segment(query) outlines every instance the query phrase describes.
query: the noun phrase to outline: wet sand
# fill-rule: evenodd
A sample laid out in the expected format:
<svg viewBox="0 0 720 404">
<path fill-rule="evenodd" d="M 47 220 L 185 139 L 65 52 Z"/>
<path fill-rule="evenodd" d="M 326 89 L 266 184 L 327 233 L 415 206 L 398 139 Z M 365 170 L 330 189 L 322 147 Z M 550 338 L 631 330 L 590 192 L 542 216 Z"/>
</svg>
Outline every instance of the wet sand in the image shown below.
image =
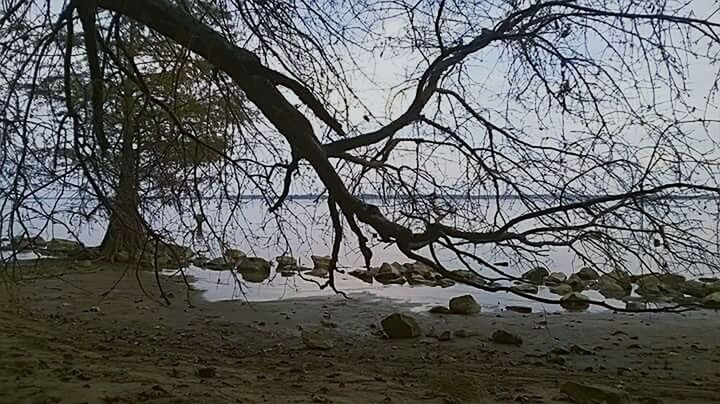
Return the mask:
<svg viewBox="0 0 720 404">
<path fill-rule="evenodd" d="M 482 313 L 470 316 L 413 313 L 426 336 L 408 340 L 385 340 L 380 334 L 379 321 L 394 311 L 411 311 L 412 306 L 366 295 L 320 297 L 248 304 L 241 301 L 206 302 L 179 278 L 159 278 L 172 304 L 163 304 L 153 274 L 119 266 L 48 261 L 34 268 L 22 268 L 23 280 L 4 281 L 0 287 L 0 403 L 124 403 L 147 402 L 172 403 L 260 403 L 313 402 L 328 403 L 569 402 L 559 387 L 568 381 L 612 387 L 629 392 L 634 402 L 695 403 L 717 402 L 720 395 L 720 313 L 711 310 L 679 314 L 556 313 Z M 335 345 L 325 352 L 305 348 L 301 338 L 302 327 L 322 328 Z M 521 336 L 524 342 L 520 347 L 490 343 L 489 336 L 499 328 Z M 476 336 L 441 341 L 433 336 L 465 329 Z"/>
</svg>

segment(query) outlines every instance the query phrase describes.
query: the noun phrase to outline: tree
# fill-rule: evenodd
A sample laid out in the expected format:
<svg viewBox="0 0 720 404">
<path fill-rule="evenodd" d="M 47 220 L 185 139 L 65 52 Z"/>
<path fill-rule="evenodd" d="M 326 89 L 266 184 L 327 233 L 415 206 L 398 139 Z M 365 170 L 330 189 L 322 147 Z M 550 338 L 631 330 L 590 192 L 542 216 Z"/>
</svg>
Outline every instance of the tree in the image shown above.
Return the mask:
<svg viewBox="0 0 720 404">
<path fill-rule="evenodd" d="M 109 223 L 101 244 L 100 253 L 111 260 L 123 255 L 133 256 L 151 252 L 154 242 L 142 212 L 151 209 L 153 200 L 160 200 L 162 204 L 170 204 L 195 192 L 193 188 L 184 188 L 183 178 L 194 174 L 198 184 L 207 183 L 209 178 L 198 177 L 198 168 L 221 162 L 221 157 L 232 149 L 231 133 L 245 117 L 242 97 L 234 91 L 226 93 L 215 83 L 211 66 L 181 48 L 122 18 L 115 18 L 102 44 L 106 57 L 113 61 L 103 68 L 103 135 L 108 143 L 102 159 L 89 159 L 96 174 L 93 178 L 94 197 L 105 204 L 109 214 Z M 90 114 L 91 81 L 87 58 L 73 56 L 67 63 L 71 71 L 67 76 L 47 75 L 35 85 L 27 85 L 30 95 L 41 100 L 40 106 L 54 110 L 65 106 L 79 115 L 86 123 Z M 47 148 L 42 158 L 56 160 L 59 153 L 75 166 L 86 164 L 89 160 L 74 148 Z M 72 34 L 72 26 L 64 35 L 77 46 L 83 45 L 83 38 Z M 64 91 L 63 86 L 67 80 L 69 91 Z M 33 176 L 42 178 L 44 174 L 35 172 Z M 92 209 L 88 217 L 99 209 Z"/>
<path fill-rule="evenodd" d="M 284 205 L 299 168 L 307 165 L 325 191 L 334 232 L 332 267 L 336 265 L 343 237 L 354 237 L 369 266 L 372 255 L 368 232 L 376 233 L 382 243 L 394 244 L 408 257 L 430 265 L 447 277 L 491 292 L 511 289 L 477 280 L 518 280 L 516 276 L 484 257 L 488 246 L 508 256 L 517 265 L 534 261 L 547 248 L 566 248 L 586 263 L 604 271 L 615 266 L 652 271 L 715 271 L 720 268 L 718 234 L 697 230 L 701 223 L 693 215 L 699 198 L 718 198 L 718 183 L 717 109 L 712 102 L 716 89 L 710 84 L 705 95 L 690 87 L 694 74 L 718 80 L 711 67 L 718 59 L 720 22 L 712 19 L 718 3 L 693 10 L 686 2 L 640 3 L 622 0 L 472 1 L 387 2 L 261 1 L 200 2 L 157 0 L 78 0 L 39 24 L 46 33 L 79 16 L 86 34 L 105 29 L 109 15 L 123 15 L 202 57 L 238 88 L 263 118 L 261 123 L 286 141 L 288 149 L 264 157 L 275 161 L 246 161 L 229 169 L 240 174 L 249 167 L 284 168 L 282 180 L 274 169 L 253 184 L 273 210 Z M 383 118 L 359 98 L 358 76 L 371 74 L 372 62 L 386 54 L 405 62 L 404 82 L 384 99 L 397 101 Z M 104 153 L 100 72 L 101 47 L 86 46 L 92 83 L 92 154 Z M 17 63 L 48 59 L 45 40 L 29 55 L 5 51 L 3 59 Z M 469 279 L 449 270 L 444 263 L 450 254 L 479 276 Z M 24 2 L 10 2 L 2 26 L 33 7 Z M 402 203 L 377 206 L 360 199 L 362 192 L 377 193 Z M 212 3 L 239 22 L 234 28 L 204 10 Z M 513 197 L 523 206 L 518 213 L 501 205 L 501 197 Z M 22 130 L 12 129 L 13 139 L 23 139 Z M 27 129 L 28 119 L 10 119 Z M 85 179 L 98 175 L 90 169 L 84 169 Z M 550 302 L 556 301 L 512 291 L 527 297 Z M 332 273 L 326 286 L 334 287 Z M 629 254 L 638 262 L 621 259 Z"/>
</svg>

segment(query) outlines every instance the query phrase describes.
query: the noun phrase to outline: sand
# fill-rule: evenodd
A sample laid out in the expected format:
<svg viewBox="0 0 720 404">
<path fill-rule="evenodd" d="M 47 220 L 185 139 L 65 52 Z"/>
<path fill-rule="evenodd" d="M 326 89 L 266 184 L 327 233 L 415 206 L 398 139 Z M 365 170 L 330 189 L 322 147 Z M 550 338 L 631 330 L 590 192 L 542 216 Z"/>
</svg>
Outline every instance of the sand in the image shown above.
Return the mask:
<svg viewBox="0 0 720 404">
<path fill-rule="evenodd" d="M 633 402 L 696 403 L 718 402 L 720 395 L 720 314 L 710 310 L 679 314 L 556 313 L 483 313 L 467 316 L 414 313 L 426 336 L 408 340 L 384 340 L 379 329 L 380 320 L 394 311 L 410 311 L 413 307 L 365 295 L 321 297 L 250 304 L 240 301 L 206 302 L 180 279 L 159 277 L 171 303 L 167 306 L 160 297 L 154 274 L 129 268 L 89 262 L 47 261 L 17 270 L 13 281 L 6 279 L 0 288 L 0 402 L 5 403 L 308 403 L 420 403 L 569 402 L 569 398 L 559 390 L 568 381 L 616 388 L 631 394 Z M 301 328 L 321 328 L 335 345 L 328 351 L 308 350 L 302 342 Z M 488 337 L 499 328 L 521 336 L 524 342 L 520 347 L 492 343 Z M 475 336 L 441 341 L 432 336 L 464 329 Z"/>
</svg>

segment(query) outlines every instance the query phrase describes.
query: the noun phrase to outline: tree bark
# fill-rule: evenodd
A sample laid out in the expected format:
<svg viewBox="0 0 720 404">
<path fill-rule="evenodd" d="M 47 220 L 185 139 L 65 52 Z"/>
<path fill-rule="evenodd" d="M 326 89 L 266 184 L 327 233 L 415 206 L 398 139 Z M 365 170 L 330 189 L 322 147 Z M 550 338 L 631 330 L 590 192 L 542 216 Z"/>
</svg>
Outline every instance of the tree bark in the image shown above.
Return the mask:
<svg viewBox="0 0 720 404">
<path fill-rule="evenodd" d="M 121 146 L 118 165 L 119 171 L 118 185 L 110 214 L 110 222 L 101 245 L 101 253 L 103 257 L 112 260 L 120 259 L 119 254 L 124 253 L 127 259 L 131 259 L 135 257 L 146 247 L 147 235 L 144 222 L 140 212 L 140 201 L 137 166 L 137 152 L 134 146 L 136 140 L 135 115 L 134 117 L 135 102 L 129 80 L 124 80 L 124 96 L 122 100 L 122 116 L 123 120 Z"/>
</svg>

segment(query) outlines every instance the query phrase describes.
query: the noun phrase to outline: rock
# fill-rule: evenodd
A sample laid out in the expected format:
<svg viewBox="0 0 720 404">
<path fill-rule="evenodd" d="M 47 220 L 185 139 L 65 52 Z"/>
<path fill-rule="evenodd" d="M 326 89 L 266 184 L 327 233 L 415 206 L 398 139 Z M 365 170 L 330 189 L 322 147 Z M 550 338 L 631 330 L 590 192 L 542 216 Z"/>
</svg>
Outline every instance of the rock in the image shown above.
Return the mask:
<svg viewBox="0 0 720 404">
<path fill-rule="evenodd" d="M 199 377 L 204 378 L 212 378 L 216 376 L 216 369 L 213 367 L 205 367 L 203 368 L 199 368 L 197 372 Z"/>
<path fill-rule="evenodd" d="M 599 279 L 600 276 L 597 271 L 592 268 L 588 267 L 583 267 L 577 272 L 577 276 L 582 280 L 587 281 L 595 280 Z"/>
<path fill-rule="evenodd" d="M 496 330 L 491 337 L 491 341 L 495 343 L 509 345 L 515 345 L 519 346 L 522 345 L 523 341 L 521 337 L 504 330 Z"/>
<path fill-rule="evenodd" d="M 41 248 L 46 247 L 47 243 L 43 237 L 37 235 L 32 237 L 18 236 L 15 237 L 10 240 L 10 246 L 17 251 L 30 250 L 28 249 Z"/>
<path fill-rule="evenodd" d="M 581 292 L 587 288 L 587 285 L 588 281 L 582 280 L 578 274 L 571 274 L 565 283 L 571 287 L 573 291 L 577 292 Z"/>
<path fill-rule="evenodd" d="M 310 349 L 323 350 L 327 350 L 332 349 L 334 345 L 333 341 L 323 330 L 319 329 L 308 329 L 304 328 L 302 331 L 302 340 L 305 346 Z"/>
<path fill-rule="evenodd" d="M 702 277 L 697 280 L 698 281 L 704 283 L 712 283 L 720 281 L 720 278 L 712 277 Z"/>
<path fill-rule="evenodd" d="M 430 280 L 434 279 L 435 272 L 433 268 L 423 263 L 419 262 L 413 263 L 407 263 L 403 265 L 406 269 L 407 272 L 417 274 L 421 276 L 426 279 Z"/>
<path fill-rule="evenodd" d="M 628 295 L 632 289 L 632 281 L 631 276 L 629 272 L 625 270 L 617 268 L 605 275 L 602 275 L 608 277 L 613 280 L 627 291 Z"/>
<path fill-rule="evenodd" d="M 279 256 L 274 259 L 278 265 L 277 272 L 297 270 L 297 259 L 291 256 Z"/>
<path fill-rule="evenodd" d="M 243 257 L 237 265 L 236 269 L 241 274 L 243 279 L 249 282 L 260 283 L 269 277 L 271 265 L 269 261 L 259 257 Z"/>
<path fill-rule="evenodd" d="M 452 339 L 452 334 L 451 332 L 446 330 L 436 336 L 439 341 L 448 341 Z"/>
<path fill-rule="evenodd" d="M 460 314 L 467 315 L 477 313 L 481 311 L 481 307 L 475 300 L 473 296 L 469 295 L 462 295 L 450 299 L 449 306 L 450 311 L 455 314 Z"/>
<path fill-rule="evenodd" d="M 220 270 L 218 271 L 234 269 L 235 265 L 231 262 L 230 262 L 224 257 L 218 257 L 220 258 L 215 258 L 207 262 L 202 267 L 213 270 Z"/>
<path fill-rule="evenodd" d="M 607 275 L 602 275 L 599 279 L 596 287 L 601 295 L 607 298 L 612 298 L 619 299 L 629 294 L 631 290 L 627 290 L 611 277 Z"/>
<path fill-rule="evenodd" d="M 658 276 L 653 274 L 648 275 L 643 275 L 636 278 L 635 283 L 640 287 L 653 288 L 659 286 L 661 282 Z"/>
<path fill-rule="evenodd" d="M 99 313 L 101 310 L 99 306 L 92 306 L 87 310 L 90 312 L 92 312 Z"/>
<path fill-rule="evenodd" d="M 707 306 L 714 308 L 720 308 L 720 292 L 715 292 L 708 295 L 702 299 L 702 303 Z"/>
<path fill-rule="evenodd" d="M 226 259 L 222 262 L 228 263 L 235 264 L 239 263 L 242 259 L 246 257 L 246 255 L 243 251 L 236 249 L 228 248 L 223 251 L 223 257 Z"/>
<path fill-rule="evenodd" d="M 621 390 L 601 385 L 587 384 L 568 381 L 561 386 L 561 392 L 567 395 L 578 404 L 595 404 L 599 403 L 610 404 L 630 404 L 630 397 L 628 393 Z"/>
<path fill-rule="evenodd" d="M 419 274 L 415 273 L 413 273 L 406 275 L 407 282 L 412 286 L 428 286 L 432 287 L 436 285 L 436 282 L 433 280 L 429 280 L 425 278 Z"/>
<path fill-rule="evenodd" d="M 537 285 L 530 284 L 524 283 L 520 283 L 520 284 L 510 287 L 511 291 L 512 291 L 529 294 L 536 294 L 540 291 Z"/>
<path fill-rule="evenodd" d="M 468 281 L 474 283 L 481 285 L 484 285 L 488 282 L 477 274 L 469 270 L 465 269 L 461 269 L 459 270 L 455 270 L 451 271 L 452 274 L 460 278 Z"/>
<path fill-rule="evenodd" d="M 708 293 L 708 289 L 706 284 L 702 282 L 695 280 L 688 280 L 679 285 L 678 290 L 684 294 L 699 298 L 705 297 Z"/>
<path fill-rule="evenodd" d="M 536 267 L 526 272 L 522 276 L 522 278 L 538 284 L 542 284 L 545 279 L 549 274 L 549 272 L 546 268 L 542 267 Z"/>
<path fill-rule="evenodd" d="M 400 264 L 396 263 L 391 264 L 383 263 L 375 276 L 375 280 L 383 284 L 404 284 L 406 280 L 402 273 L 402 268 L 403 268 Z"/>
<path fill-rule="evenodd" d="M 629 310 L 635 310 L 639 311 L 641 310 L 645 310 L 647 307 L 646 303 L 642 302 L 632 301 L 626 303 L 626 309 Z"/>
<path fill-rule="evenodd" d="M 349 272 L 347 273 L 350 275 L 363 281 L 364 282 L 371 284 L 373 283 L 373 279 L 374 273 L 368 270 L 357 269 Z"/>
<path fill-rule="evenodd" d="M 312 270 L 305 272 L 306 275 L 316 277 L 322 278 L 326 278 L 329 277 L 329 270 L 328 270 L 324 268 L 313 268 Z"/>
<path fill-rule="evenodd" d="M 57 253 L 68 254 L 80 251 L 84 249 L 84 245 L 80 242 L 72 240 L 60 239 L 54 238 L 47 242 L 46 246 L 46 250 L 50 253 Z"/>
<path fill-rule="evenodd" d="M 665 273 L 658 275 L 660 282 L 668 288 L 677 289 L 686 281 L 685 277 L 678 274 Z"/>
<path fill-rule="evenodd" d="M 560 300 L 560 304 L 565 310 L 572 311 L 581 311 L 586 310 L 589 306 L 589 298 L 581 293 L 577 292 L 574 292 L 563 296 Z"/>
<path fill-rule="evenodd" d="M 430 313 L 435 314 L 450 314 L 452 313 L 449 308 L 442 306 L 433 306 L 429 311 Z"/>
<path fill-rule="evenodd" d="M 570 285 L 564 283 L 556 286 L 550 287 L 549 290 L 551 293 L 556 294 L 562 296 L 572 293 L 574 290 Z"/>
<path fill-rule="evenodd" d="M 456 284 L 453 280 L 446 278 L 440 278 L 436 279 L 436 286 L 439 286 L 443 288 L 451 287 L 455 285 Z"/>
<path fill-rule="evenodd" d="M 532 308 L 527 306 L 506 306 L 506 310 L 525 314 L 532 313 Z"/>
<path fill-rule="evenodd" d="M 392 339 L 401 338 L 415 338 L 421 335 L 421 331 L 419 325 L 413 317 L 407 314 L 399 313 L 394 313 L 382 320 L 381 325 L 383 330 L 388 337 Z"/>
<path fill-rule="evenodd" d="M 567 278 L 566 274 L 559 272 L 554 272 L 552 273 L 546 277 L 545 282 L 548 285 L 555 285 L 560 284 L 566 281 L 568 279 Z"/>
<path fill-rule="evenodd" d="M 329 272 L 330 268 L 331 258 L 330 256 L 318 256 L 312 255 L 311 258 L 314 266 L 313 269 L 319 273 L 323 271 Z"/>
<path fill-rule="evenodd" d="M 479 335 L 478 332 L 464 329 L 459 329 L 461 330 L 456 330 L 453 335 L 457 338 L 467 338 Z"/>
<path fill-rule="evenodd" d="M 706 293 L 704 294 L 708 295 L 716 292 L 720 292 L 720 281 L 719 281 L 707 284 L 706 285 Z"/>
</svg>

